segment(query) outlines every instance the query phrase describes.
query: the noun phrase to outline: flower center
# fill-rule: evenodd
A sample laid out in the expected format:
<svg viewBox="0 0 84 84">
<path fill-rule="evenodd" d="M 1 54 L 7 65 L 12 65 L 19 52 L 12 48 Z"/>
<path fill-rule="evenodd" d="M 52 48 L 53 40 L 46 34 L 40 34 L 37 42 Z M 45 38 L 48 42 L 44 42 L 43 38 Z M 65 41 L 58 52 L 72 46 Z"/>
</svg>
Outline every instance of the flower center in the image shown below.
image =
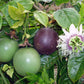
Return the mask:
<svg viewBox="0 0 84 84">
<path fill-rule="evenodd" d="M 84 46 L 84 42 L 82 40 L 79 36 L 75 36 L 71 38 L 69 42 L 69 46 L 71 47 L 74 52 L 78 52 L 79 49 L 81 51 L 82 50 L 82 46 Z"/>
</svg>

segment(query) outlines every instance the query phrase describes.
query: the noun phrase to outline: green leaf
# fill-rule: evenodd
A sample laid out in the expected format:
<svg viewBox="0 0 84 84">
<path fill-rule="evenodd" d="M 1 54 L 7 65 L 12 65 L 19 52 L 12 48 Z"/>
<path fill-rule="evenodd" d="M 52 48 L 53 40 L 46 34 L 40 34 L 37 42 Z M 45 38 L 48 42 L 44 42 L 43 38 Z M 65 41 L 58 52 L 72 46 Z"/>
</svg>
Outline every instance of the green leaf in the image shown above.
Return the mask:
<svg viewBox="0 0 84 84">
<path fill-rule="evenodd" d="M 79 12 L 81 7 L 81 4 L 78 3 L 72 6 Z"/>
<path fill-rule="evenodd" d="M 26 36 L 25 34 L 26 38 L 30 38 L 30 34 L 26 34 Z"/>
<path fill-rule="evenodd" d="M 24 9 L 23 14 L 26 13 L 31 12 L 27 10 L 25 10 Z"/>
<path fill-rule="evenodd" d="M 21 20 L 16 22 L 10 27 L 13 28 L 18 28 L 18 27 L 23 25 L 24 22 L 25 21 Z"/>
<path fill-rule="evenodd" d="M 49 84 L 49 77 L 45 69 L 44 68 L 42 74 L 42 78 L 44 82 L 44 83 Z"/>
<path fill-rule="evenodd" d="M 0 84 L 5 84 L 3 79 L 0 75 Z M 7 84 L 10 84 L 9 80 L 6 78 L 5 77 Z"/>
<path fill-rule="evenodd" d="M 52 84 L 56 81 L 54 80 L 51 78 L 49 78 L 49 76 L 45 68 L 44 68 L 42 72 L 41 78 L 39 78 L 39 83 L 37 84 Z"/>
<path fill-rule="evenodd" d="M 75 82 L 80 79 L 80 76 L 81 78 L 84 74 L 84 52 L 83 52 L 79 54 L 77 52 L 76 54 L 69 56 L 72 58 L 69 58 L 68 63 L 68 74 L 70 78 L 73 82 Z"/>
<path fill-rule="evenodd" d="M 33 6 L 34 2 L 31 0 L 13 0 L 16 2 L 21 3 L 19 4 L 23 5 L 23 7 L 27 10 L 31 10 Z"/>
<path fill-rule="evenodd" d="M 81 24 L 84 24 L 84 3 L 81 3 L 81 7 L 79 13 L 81 17 Z"/>
<path fill-rule="evenodd" d="M 82 2 L 82 0 L 71 0 L 69 1 L 73 4 L 71 5 L 77 5 L 77 4 Z"/>
<path fill-rule="evenodd" d="M 38 84 L 44 84 L 44 80 L 43 82 L 42 78 L 39 78 L 39 80 Z"/>
<path fill-rule="evenodd" d="M 19 12 L 20 12 L 21 15 L 25 9 L 24 9 L 23 5 L 22 5 L 17 2 Z"/>
<path fill-rule="evenodd" d="M 24 10 L 26 9 L 22 6 L 24 5 L 21 5 L 21 4 L 17 2 L 18 7 L 18 11 L 15 13 L 23 14 L 29 12 L 28 10 Z"/>
<path fill-rule="evenodd" d="M 23 13 L 25 9 L 24 8 L 21 4 L 17 3 L 18 7 L 19 8 L 16 8 L 12 6 L 9 5 L 8 10 L 10 17 L 14 20 L 20 20 L 16 22 L 10 27 L 13 28 L 18 28 L 18 27 L 23 25 L 25 16 L 25 14 Z"/>
<path fill-rule="evenodd" d="M 3 71 L 7 73 L 6 74 L 12 78 L 14 71 L 14 70 L 11 65 L 10 67 L 8 64 L 5 64 L 2 68 Z"/>
<path fill-rule="evenodd" d="M 40 67 L 42 71 L 43 68 L 48 69 L 49 69 L 55 64 L 58 59 L 58 57 L 59 57 L 57 52 L 59 51 L 56 51 L 50 55 L 42 55 L 41 58 L 41 67 Z"/>
<path fill-rule="evenodd" d="M 56 5 L 60 5 L 60 4 L 69 2 L 69 0 L 52 0 L 55 1 Z"/>
<path fill-rule="evenodd" d="M 6 63 L 2 68 L 3 71 L 5 72 L 9 67 Z"/>
<path fill-rule="evenodd" d="M 17 4 L 13 1 L 12 1 L 8 3 L 1 9 L 1 11 L 5 17 L 10 27 L 11 26 L 16 22 L 16 21 L 11 18 L 8 12 L 8 5 L 10 5 L 16 7 L 17 7 Z"/>
<path fill-rule="evenodd" d="M 56 81 L 55 80 L 54 81 L 51 77 L 50 80 L 50 84 L 52 84 Z"/>
<path fill-rule="evenodd" d="M 71 8 L 63 8 L 65 9 L 61 9 L 53 13 L 54 17 L 54 18 L 61 27 L 65 28 L 69 28 L 71 24 L 75 24 L 73 25 L 78 26 L 80 22 L 80 15 L 79 14 L 75 9 Z"/>
<path fill-rule="evenodd" d="M 9 2 L 9 3 L 6 4 L 2 9 L 1 11 L 3 13 L 3 15 L 5 15 L 5 17 L 8 23 L 11 28 L 14 28 L 15 27 L 15 28 L 22 25 L 24 21 L 22 22 L 22 20 L 24 20 L 25 17 L 24 11 L 27 11 L 25 10 L 23 11 L 24 7 L 21 4 L 17 3 L 16 2 L 12 1 Z M 16 21 L 16 20 L 20 20 L 20 21 Z M 17 8 L 17 5 L 18 5 L 18 8 Z M 8 6 L 10 7 L 8 8 Z M 8 11 L 8 9 L 10 10 Z M 21 14 L 21 12 L 23 13 Z M 19 10 L 22 9 L 22 10 Z M 9 14 L 10 13 L 10 15 Z M 13 8 L 14 8 L 14 9 Z M 13 9 L 13 10 L 12 9 Z M 16 9 L 16 10 L 15 9 Z M 15 11 L 14 10 L 15 10 Z M 10 11 L 10 12 L 9 11 Z M 23 11 L 23 12 L 22 11 Z M 20 22 L 21 22 L 21 23 Z M 19 23 L 19 24 L 18 24 Z"/>
<path fill-rule="evenodd" d="M 59 77 L 58 84 L 73 84 L 69 78 L 66 72 L 64 73 L 63 74 L 60 78 Z"/>
<path fill-rule="evenodd" d="M 21 20 L 25 18 L 25 14 L 20 14 L 23 13 L 24 9 L 22 6 L 19 6 L 19 8 L 16 8 L 14 7 L 9 5 L 8 7 L 8 11 L 10 16 L 13 20 Z M 22 11 L 21 9 L 22 7 Z M 20 7 L 21 7 L 21 8 L 20 9 Z"/>
<path fill-rule="evenodd" d="M 25 79 L 26 79 L 30 82 L 27 84 L 35 84 L 38 80 L 39 77 L 37 77 L 39 76 L 33 73 L 28 73 L 27 71 L 27 76 L 24 77 L 16 81 L 14 84 L 19 84 L 17 83 L 21 84 L 19 83 L 21 82 Z M 22 84 L 23 84 L 23 83 L 22 82 Z"/>
<path fill-rule="evenodd" d="M 65 84 L 73 84 L 68 77 L 67 77 L 63 75 L 62 77 L 61 75 L 61 77 L 58 82 L 60 82 L 57 84 L 62 84 L 60 83 Z"/>
<path fill-rule="evenodd" d="M 38 77 L 39 78 L 37 74 L 29 73 L 27 71 L 27 77 L 28 81 L 33 81 L 34 83 L 38 81 Z"/>
<path fill-rule="evenodd" d="M 46 28 L 48 24 L 48 17 L 46 13 L 41 11 L 35 11 L 34 14 L 35 19 L 45 26 Z"/>
<path fill-rule="evenodd" d="M 0 30 L 2 26 L 2 16 L 0 14 Z"/>
<path fill-rule="evenodd" d="M 6 72 L 9 77 L 10 75 L 10 78 L 12 78 L 14 71 L 14 70 L 15 69 L 11 68 L 6 71 Z"/>
<path fill-rule="evenodd" d="M 30 38 L 30 34 L 23 34 L 22 39 L 23 40 L 26 36 L 26 38 Z"/>
</svg>

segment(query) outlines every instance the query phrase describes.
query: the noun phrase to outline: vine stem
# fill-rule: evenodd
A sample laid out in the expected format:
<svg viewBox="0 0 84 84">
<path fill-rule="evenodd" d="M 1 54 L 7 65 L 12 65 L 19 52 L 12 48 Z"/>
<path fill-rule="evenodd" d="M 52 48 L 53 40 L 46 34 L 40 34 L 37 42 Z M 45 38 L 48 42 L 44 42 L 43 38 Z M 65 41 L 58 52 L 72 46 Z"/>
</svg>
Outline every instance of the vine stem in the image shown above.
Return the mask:
<svg viewBox="0 0 84 84">
<path fill-rule="evenodd" d="M 26 76 L 21 79 L 15 82 L 14 84 L 16 84 L 23 80 L 27 78 L 27 76 Z"/>
<path fill-rule="evenodd" d="M 4 76 L 2 70 L 1 72 L 1 67 L 0 69 L 0 73 L 3 80 L 5 84 L 7 84 L 7 82 Z"/>
<path fill-rule="evenodd" d="M 26 34 L 26 27 L 27 27 L 29 14 L 27 12 L 24 24 L 24 34 Z"/>
<path fill-rule="evenodd" d="M 34 4 L 34 6 L 33 4 L 34 8 L 40 11 L 42 11 L 39 7 Z"/>
</svg>

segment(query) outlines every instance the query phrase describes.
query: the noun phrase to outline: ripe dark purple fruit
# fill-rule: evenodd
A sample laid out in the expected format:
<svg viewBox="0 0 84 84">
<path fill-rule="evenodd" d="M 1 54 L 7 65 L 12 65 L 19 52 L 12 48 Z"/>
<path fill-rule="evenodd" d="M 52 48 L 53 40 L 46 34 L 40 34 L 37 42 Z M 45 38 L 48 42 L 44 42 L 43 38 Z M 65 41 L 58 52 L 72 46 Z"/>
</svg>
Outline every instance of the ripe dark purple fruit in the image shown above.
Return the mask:
<svg viewBox="0 0 84 84">
<path fill-rule="evenodd" d="M 34 38 L 34 46 L 39 53 L 42 54 L 47 54 L 48 55 L 54 52 L 56 49 L 58 37 L 57 33 L 52 29 L 48 28 L 41 28 L 36 34 Z"/>
</svg>

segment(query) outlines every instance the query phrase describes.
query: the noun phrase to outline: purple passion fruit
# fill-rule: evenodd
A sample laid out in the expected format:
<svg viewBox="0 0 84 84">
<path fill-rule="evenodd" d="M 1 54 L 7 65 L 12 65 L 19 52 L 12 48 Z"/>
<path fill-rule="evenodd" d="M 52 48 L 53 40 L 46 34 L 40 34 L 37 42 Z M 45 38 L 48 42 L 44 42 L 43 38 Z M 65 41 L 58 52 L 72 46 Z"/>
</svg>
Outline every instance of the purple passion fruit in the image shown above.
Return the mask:
<svg viewBox="0 0 84 84">
<path fill-rule="evenodd" d="M 54 52 L 57 48 L 56 47 L 57 45 L 58 35 L 53 29 L 47 28 L 41 28 L 36 34 L 34 38 L 34 46 L 37 51 L 41 54 L 47 54 L 48 55 Z"/>
</svg>

